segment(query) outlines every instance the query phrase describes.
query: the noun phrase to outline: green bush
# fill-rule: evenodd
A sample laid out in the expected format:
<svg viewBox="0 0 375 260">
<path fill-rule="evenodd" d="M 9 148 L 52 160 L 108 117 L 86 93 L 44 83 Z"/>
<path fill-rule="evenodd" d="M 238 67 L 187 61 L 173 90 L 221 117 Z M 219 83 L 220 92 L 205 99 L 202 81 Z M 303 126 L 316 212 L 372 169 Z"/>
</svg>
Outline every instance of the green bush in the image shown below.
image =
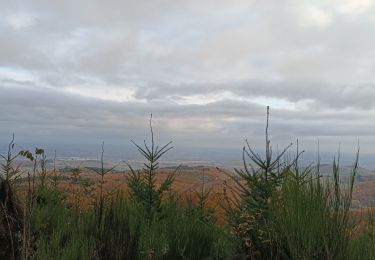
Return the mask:
<svg viewBox="0 0 375 260">
<path fill-rule="evenodd" d="M 63 195 L 61 192 L 55 189 L 44 188 L 37 191 L 37 202 L 33 209 L 32 220 L 32 227 L 36 240 L 35 244 L 36 250 L 36 259 L 91 259 L 94 254 L 95 244 L 90 234 L 91 229 L 89 219 L 86 215 L 79 214 L 75 209 L 67 207 L 62 201 Z"/>
<path fill-rule="evenodd" d="M 350 217 L 350 207 L 352 199 L 352 192 L 355 178 L 358 167 L 358 153 L 350 176 L 348 185 L 344 186 L 340 179 L 338 159 L 333 162 L 332 176 L 323 181 L 318 169 L 315 173 L 312 168 L 298 166 L 299 153 L 297 144 L 297 152 L 294 158 L 282 162 L 282 157 L 290 146 L 273 158 L 268 133 L 268 109 L 267 111 L 266 140 L 266 149 L 264 158 L 253 151 L 248 142 L 243 151 L 244 170 L 236 170 L 237 175 L 231 177 L 237 186 L 231 188 L 233 198 L 226 196 L 226 208 L 228 220 L 239 242 L 239 252 L 243 258 L 254 259 L 349 259 L 357 259 L 354 254 L 355 250 L 348 251 L 349 246 L 353 240 L 349 235 L 354 223 Z M 352 243 L 352 247 L 360 252 L 370 244 L 371 238 L 368 233 L 364 233 L 361 239 L 367 242 L 361 246 L 357 243 Z M 319 161 L 317 167 L 319 170 Z"/>
<path fill-rule="evenodd" d="M 104 210 L 102 240 L 101 247 L 97 248 L 98 240 L 95 217 L 93 210 L 86 212 L 80 213 L 52 199 L 46 203 L 36 206 L 33 218 L 33 226 L 36 231 L 37 244 L 36 259 L 43 259 L 145 259 L 227 259 L 232 253 L 232 244 L 230 236 L 224 228 L 216 225 L 212 218 L 202 217 L 202 212 L 199 207 L 191 206 L 183 207 L 175 201 L 167 201 L 161 212 L 155 214 L 151 225 L 146 217 L 147 213 L 142 204 L 138 204 L 128 200 L 121 196 L 117 196 Z M 57 196 L 51 191 L 50 198 Z M 46 196 L 48 191 L 43 191 Z"/>
<path fill-rule="evenodd" d="M 273 235 L 278 244 L 278 257 L 285 259 L 345 259 L 349 240 L 349 230 L 353 227 L 349 217 L 349 208 L 343 204 L 348 193 L 340 193 L 336 195 L 332 193 L 334 184 L 328 181 L 324 183 L 314 174 L 308 174 L 305 178 L 301 179 L 296 178 L 295 174 L 292 172 L 284 181 L 281 191 L 275 197 L 275 201 L 272 208 L 272 215 Z M 336 200 L 341 201 L 339 207 L 335 209 Z"/>
<path fill-rule="evenodd" d="M 241 256 L 246 259 L 274 259 L 277 255 L 277 242 L 273 236 L 271 213 L 271 208 L 274 201 L 274 197 L 282 187 L 285 176 L 289 173 L 291 168 L 295 163 L 299 155 L 289 163 L 283 163 L 280 161 L 291 145 L 287 146 L 279 155 L 273 156 L 272 150 L 268 134 L 268 125 L 269 109 L 267 106 L 267 117 L 265 147 L 265 154 L 264 158 L 253 150 L 246 139 L 246 146 L 243 147 L 243 162 L 244 168 L 240 170 L 235 169 L 235 175 L 229 175 L 236 185 L 229 187 L 231 192 L 231 196 L 225 196 L 225 208 L 228 221 L 239 243 L 238 250 Z"/>
<path fill-rule="evenodd" d="M 138 209 L 122 196 L 120 196 L 111 201 L 109 205 L 105 207 L 103 214 L 103 225 L 100 240 L 101 238 L 101 246 L 98 250 L 98 255 L 100 259 L 111 259 L 115 260 L 126 259 L 139 259 L 140 253 L 140 231 L 142 222 L 137 218 L 138 214 Z M 92 223 L 95 225 L 95 221 Z"/>
<path fill-rule="evenodd" d="M 130 190 L 130 194 L 132 199 L 142 204 L 146 212 L 146 218 L 151 221 L 155 213 L 161 210 L 163 196 L 170 190 L 174 180 L 174 172 L 170 173 L 158 188 L 156 184 L 157 180 L 157 171 L 159 168 L 159 159 L 173 147 L 170 146 L 171 142 L 161 147 L 154 144 L 154 134 L 152 126 L 152 114 L 151 116 L 150 121 L 151 143 L 149 146 L 144 140 L 144 148 L 132 141 L 146 161 L 143 168 L 139 170 L 135 170 L 128 164 L 130 170 L 130 174 L 127 178 L 127 184 Z"/>
<path fill-rule="evenodd" d="M 210 214 L 201 211 L 200 207 L 190 205 L 183 207 L 175 201 L 171 200 L 164 206 L 162 211 L 154 220 L 152 225 L 143 225 L 142 248 L 144 258 L 153 252 L 155 259 L 227 259 L 233 252 L 233 247 L 230 235 L 223 227 L 216 225 L 213 218 L 203 214 Z"/>
<path fill-rule="evenodd" d="M 351 259 L 361 259 L 366 260 L 375 259 L 375 225 L 373 213 L 369 213 L 367 219 L 366 218 L 367 224 L 366 228 L 361 234 L 360 232 L 359 236 L 352 239 L 349 244 L 348 250 L 348 258 Z"/>
</svg>

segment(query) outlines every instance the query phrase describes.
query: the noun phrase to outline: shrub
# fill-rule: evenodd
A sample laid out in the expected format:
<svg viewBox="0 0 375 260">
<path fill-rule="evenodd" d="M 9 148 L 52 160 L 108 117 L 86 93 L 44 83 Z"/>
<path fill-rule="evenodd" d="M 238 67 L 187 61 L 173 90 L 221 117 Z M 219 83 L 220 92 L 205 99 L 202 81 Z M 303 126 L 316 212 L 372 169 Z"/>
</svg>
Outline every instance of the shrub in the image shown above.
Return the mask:
<svg viewBox="0 0 375 260">
<path fill-rule="evenodd" d="M 142 255 L 143 259 L 150 257 L 154 259 L 226 259 L 233 253 L 233 245 L 229 234 L 224 227 L 216 225 L 212 218 L 206 217 L 202 217 L 202 212 L 199 206 L 189 205 L 185 207 L 174 199 L 167 201 L 160 213 L 156 214 L 152 225 L 142 224 L 142 237 L 141 241 Z"/>
<path fill-rule="evenodd" d="M 368 260 L 375 259 L 375 225 L 373 212 L 372 214 L 369 211 L 368 218 L 366 219 L 367 223 L 366 229 L 360 233 L 358 237 L 355 237 L 350 241 L 347 252 L 347 257 L 350 259 L 359 259 Z"/>
<path fill-rule="evenodd" d="M 348 246 L 350 242 L 349 231 L 352 227 L 349 213 L 355 176 L 358 168 L 358 152 L 347 187 L 343 187 L 340 178 L 338 161 L 334 160 L 331 179 L 324 181 L 318 172 L 313 172 L 310 167 L 299 168 L 298 160 L 301 153 L 297 150 L 296 157 L 281 164 L 282 157 L 290 146 L 285 149 L 273 159 L 268 133 L 268 126 L 269 108 L 267 108 L 266 143 L 265 158 L 254 152 L 248 143 L 243 152 L 244 170 L 235 170 L 240 179 L 235 176 L 231 176 L 238 186 L 232 187 L 232 197 L 226 196 L 226 209 L 229 223 L 240 243 L 240 251 L 244 258 L 255 259 L 342 259 L 346 257 Z M 252 164 L 247 164 L 248 158 Z"/>
<path fill-rule="evenodd" d="M 354 180 L 358 164 L 358 155 L 353 170 L 349 184 L 345 190 L 341 190 L 339 180 L 339 166 L 334 161 L 333 168 L 334 179 L 329 179 L 323 182 L 320 177 L 310 169 L 306 171 L 303 177 L 296 175 L 296 172 L 291 170 L 284 180 L 281 190 L 275 196 L 275 201 L 272 205 L 272 219 L 273 235 L 276 239 L 278 244 L 278 257 L 285 259 L 345 259 L 348 253 L 347 249 L 350 241 L 349 232 L 352 226 L 349 216 L 349 210 L 351 199 L 351 194 Z"/>
<path fill-rule="evenodd" d="M 239 249 L 244 258 L 257 259 L 271 259 L 275 257 L 277 252 L 276 242 L 272 235 L 272 225 L 270 215 L 270 209 L 273 202 L 274 194 L 281 188 L 283 180 L 299 156 L 299 153 L 296 159 L 289 163 L 283 163 L 280 161 L 291 145 L 287 146 L 280 154 L 273 158 L 272 150 L 268 134 L 269 110 L 267 106 L 267 114 L 265 154 L 265 158 L 255 152 L 246 139 L 246 146 L 243 147 L 243 161 L 244 169 L 241 170 L 235 169 L 236 175 L 229 175 L 237 186 L 230 187 L 231 197 L 226 195 L 224 209 L 226 210 L 228 222 L 231 226 L 240 243 Z"/>
<path fill-rule="evenodd" d="M 8 259 L 12 260 L 19 259 L 21 255 L 22 244 L 21 243 L 21 236 L 23 228 L 23 212 L 21 207 L 9 181 L 10 180 L 2 179 L 0 177 L 0 259 Z"/>
<path fill-rule="evenodd" d="M 155 212 L 160 211 L 161 204 L 163 195 L 172 188 L 171 187 L 174 180 L 174 172 L 168 175 L 166 179 L 161 184 L 158 188 L 156 184 L 157 180 L 156 176 L 159 165 L 159 159 L 167 152 L 171 149 L 170 142 L 160 148 L 159 146 L 155 146 L 154 139 L 154 135 L 152 125 L 152 114 L 150 119 L 151 145 L 147 145 L 146 141 L 144 141 L 144 148 L 132 141 L 140 153 L 147 161 L 144 165 L 144 168 L 140 170 L 135 170 L 129 164 L 130 174 L 127 179 L 127 184 L 130 189 L 131 197 L 135 200 L 143 205 L 146 212 L 146 218 L 151 221 Z"/>
<path fill-rule="evenodd" d="M 100 259 L 111 259 L 115 260 L 128 259 L 139 259 L 140 253 L 140 227 L 141 223 L 137 217 L 137 208 L 122 196 L 118 196 L 112 200 L 110 204 L 104 208 L 103 215 L 103 225 L 101 233 L 101 247 L 99 248 L 98 255 Z"/>
<path fill-rule="evenodd" d="M 0 157 L 3 161 L 0 166 L 0 178 L 1 180 L 5 180 L 7 183 L 11 184 L 19 178 L 21 173 L 18 166 L 15 166 L 14 163 L 18 156 L 18 154 L 14 154 L 15 145 L 14 140 L 14 133 L 8 147 L 8 149 L 6 155 L 0 154 Z"/>
<path fill-rule="evenodd" d="M 32 225 L 36 240 L 36 259 L 92 259 L 95 251 L 95 241 L 92 236 L 92 227 L 89 220 L 89 215 L 81 214 L 73 208 L 69 208 L 62 202 L 63 194 L 56 189 L 44 188 L 37 191 L 40 202 L 36 204 L 33 210 L 32 221 Z"/>
</svg>

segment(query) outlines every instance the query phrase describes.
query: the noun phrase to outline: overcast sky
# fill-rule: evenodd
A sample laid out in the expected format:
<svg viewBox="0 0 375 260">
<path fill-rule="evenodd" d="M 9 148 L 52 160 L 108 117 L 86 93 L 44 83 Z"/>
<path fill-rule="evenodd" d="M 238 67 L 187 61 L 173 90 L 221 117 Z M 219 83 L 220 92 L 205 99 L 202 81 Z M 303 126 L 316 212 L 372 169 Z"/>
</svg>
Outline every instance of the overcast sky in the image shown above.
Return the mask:
<svg viewBox="0 0 375 260">
<path fill-rule="evenodd" d="M 310 149 L 316 149 L 317 137 L 321 140 L 322 149 L 336 152 L 339 142 L 344 150 L 354 151 L 359 137 L 363 152 L 371 152 L 375 146 L 375 0 L 336 0 L 332 1 L 270 0 L 223 0 L 115 1 L 111 0 L 17 1 L 0 1 L 0 142 L 7 140 L 14 131 L 19 142 L 82 143 L 128 143 L 130 138 L 140 142 L 148 133 L 148 116 L 153 112 L 155 131 L 162 141 L 172 139 L 176 146 L 219 147 L 241 147 L 245 138 L 258 146 L 263 140 L 266 106 L 271 105 L 271 134 L 276 143 L 284 144 L 299 138 L 301 144 Z"/>
</svg>

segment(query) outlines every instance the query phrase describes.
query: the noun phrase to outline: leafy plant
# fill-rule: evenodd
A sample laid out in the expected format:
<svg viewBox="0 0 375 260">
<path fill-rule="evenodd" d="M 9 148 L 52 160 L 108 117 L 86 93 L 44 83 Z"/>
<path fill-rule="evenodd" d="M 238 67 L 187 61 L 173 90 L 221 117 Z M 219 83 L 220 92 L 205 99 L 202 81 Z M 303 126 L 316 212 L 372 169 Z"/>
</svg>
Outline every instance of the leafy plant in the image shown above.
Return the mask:
<svg viewBox="0 0 375 260">
<path fill-rule="evenodd" d="M 224 208 L 226 211 L 229 224 L 231 225 L 234 233 L 241 242 L 240 249 L 244 256 L 252 259 L 256 258 L 267 259 L 273 258 L 276 252 L 275 241 L 273 241 L 270 218 L 270 207 L 273 201 L 273 197 L 275 193 L 281 186 L 284 178 L 297 159 L 287 163 L 280 162 L 291 145 L 287 146 L 283 151 L 274 158 L 273 155 L 268 133 L 269 121 L 269 107 L 267 107 L 267 116 L 265 136 L 265 158 L 254 151 L 246 139 L 246 146 L 243 147 L 243 164 L 244 168 L 240 170 L 235 169 L 236 175 L 232 175 L 225 172 L 237 185 L 230 187 L 231 196 L 226 195 Z"/>
<path fill-rule="evenodd" d="M 358 153 L 346 189 L 342 190 L 342 185 L 339 180 L 339 165 L 334 159 L 333 168 L 333 178 L 322 182 L 320 175 L 318 178 L 311 168 L 305 172 L 304 177 L 298 176 L 295 171 L 291 171 L 285 179 L 281 190 L 275 197 L 275 202 L 272 206 L 273 237 L 278 241 L 278 256 L 284 259 L 345 259 L 348 253 L 347 250 L 350 240 L 349 231 L 352 227 L 349 211 L 351 200 L 353 185 L 358 166 Z"/>
<path fill-rule="evenodd" d="M 4 155 L 0 154 L 0 157 L 4 160 L 1 164 L 0 179 L 2 179 L 6 181 L 7 182 L 12 183 L 17 179 L 20 177 L 20 171 L 19 166 L 15 166 L 14 163 L 18 156 L 18 154 L 14 155 L 14 149 L 15 145 L 14 140 L 14 133 L 10 142 L 10 144 L 9 142 L 7 153 Z"/>
<path fill-rule="evenodd" d="M 101 246 L 97 250 L 100 259 L 112 259 L 116 260 L 127 259 L 140 259 L 140 239 L 141 235 L 140 231 L 141 227 L 141 223 L 137 217 L 137 207 L 121 195 L 119 195 L 110 201 L 112 202 L 106 206 L 103 211 L 102 228 L 100 235 Z"/>
<path fill-rule="evenodd" d="M 367 218 L 365 218 L 366 224 L 365 229 L 356 236 L 355 236 L 349 241 L 349 245 L 347 248 L 347 257 L 350 259 L 359 259 L 368 260 L 375 259 L 375 224 L 374 213 L 368 210 Z"/>
<path fill-rule="evenodd" d="M 62 192 L 54 188 L 38 189 L 38 196 L 43 198 L 44 204 L 36 204 L 33 210 L 32 219 L 33 230 L 36 237 L 35 248 L 36 246 L 36 259 L 92 259 L 95 255 L 95 240 L 93 234 L 93 228 L 90 215 L 81 213 L 63 203 L 64 195 Z"/>
<path fill-rule="evenodd" d="M 104 143 L 103 141 L 101 152 L 101 168 L 94 168 L 93 171 L 101 177 L 98 183 L 99 194 L 94 198 L 94 213 L 96 223 L 97 237 L 97 251 L 101 254 L 105 251 L 105 247 L 103 250 L 104 244 L 104 236 L 106 229 L 104 225 L 105 224 L 104 219 L 105 215 L 106 201 L 109 194 L 104 191 L 105 177 L 108 173 L 112 172 L 115 166 L 109 169 L 104 169 Z M 108 213 L 110 214 L 113 212 L 111 211 Z M 112 210 L 111 206 L 109 209 Z M 111 227 L 106 227 L 109 228 Z"/>
<path fill-rule="evenodd" d="M 144 165 L 144 168 L 140 170 L 133 169 L 131 165 L 128 164 L 130 170 L 130 174 L 127 179 L 127 184 L 130 189 L 132 198 L 140 202 L 144 207 L 146 211 L 146 216 L 149 221 L 151 221 L 155 212 L 160 210 L 163 195 L 171 188 L 175 175 L 175 171 L 169 174 L 158 188 L 156 184 L 157 180 L 157 171 L 159 167 L 159 159 L 167 152 L 173 148 L 169 145 L 173 142 L 169 142 L 160 148 L 154 143 L 154 134 L 152 126 L 152 114 L 149 121 L 151 136 L 151 145 L 147 145 L 146 141 L 144 141 L 144 148 L 133 141 L 132 142 L 137 148 L 139 152 L 147 161 Z"/>
</svg>

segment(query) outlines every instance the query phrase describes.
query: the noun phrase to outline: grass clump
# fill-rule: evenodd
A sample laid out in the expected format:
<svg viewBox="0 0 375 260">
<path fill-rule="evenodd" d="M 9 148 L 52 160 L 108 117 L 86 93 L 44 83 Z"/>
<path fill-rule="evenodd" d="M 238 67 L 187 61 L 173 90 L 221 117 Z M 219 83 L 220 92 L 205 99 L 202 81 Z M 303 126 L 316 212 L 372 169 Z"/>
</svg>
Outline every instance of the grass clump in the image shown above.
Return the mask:
<svg viewBox="0 0 375 260">
<path fill-rule="evenodd" d="M 279 257 L 285 259 L 345 259 L 348 254 L 347 248 L 351 239 L 349 235 L 353 225 L 349 214 L 349 210 L 351 199 L 351 189 L 357 169 L 357 160 L 356 160 L 347 190 L 341 191 L 339 188 L 338 178 L 322 181 L 320 176 L 318 176 L 310 170 L 301 178 L 293 170 L 285 179 L 282 188 L 275 196 L 275 202 L 272 206 L 273 235 L 276 239 Z M 333 169 L 334 175 L 338 175 L 338 165 L 334 164 Z"/>
<path fill-rule="evenodd" d="M 375 221 L 374 217 L 373 212 L 368 212 L 368 215 L 366 219 L 366 223 L 364 231 L 360 232 L 354 239 L 349 242 L 348 251 L 347 249 L 349 259 L 362 259 L 366 260 L 375 259 Z"/>
<path fill-rule="evenodd" d="M 325 179 L 310 167 L 299 168 L 298 161 L 300 154 L 297 147 L 297 154 L 292 160 L 282 161 L 284 155 L 290 146 L 285 149 L 273 159 L 268 133 L 268 120 L 269 112 L 267 107 L 266 144 L 266 149 L 264 158 L 252 150 L 249 144 L 243 149 L 244 170 L 236 170 L 237 176 L 231 176 L 237 185 L 231 188 L 232 196 L 226 196 L 226 209 L 228 221 L 239 243 L 239 256 L 245 259 L 358 259 L 348 249 L 354 239 L 349 235 L 354 223 L 350 217 L 350 208 L 355 177 L 357 173 L 359 150 L 347 185 L 343 186 L 340 180 L 338 159 L 333 161 L 332 176 Z M 370 239 L 368 233 L 363 239 Z"/>
<path fill-rule="evenodd" d="M 34 233 L 36 239 L 35 244 L 36 250 L 35 254 L 36 259 L 92 259 L 95 251 L 95 241 L 92 234 L 92 229 L 89 216 L 85 214 L 81 214 L 72 207 L 67 207 L 62 201 L 65 195 L 55 189 L 48 189 L 38 190 L 38 196 L 43 198 L 43 203 L 37 203 L 33 211 L 32 222 Z"/>
<path fill-rule="evenodd" d="M 282 186 L 285 177 L 290 170 L 294 162 L 286 164 L 281 162 L 281 159 L 290 147 L 290 145 L 274 158 L 268 134 L 268 125 L 269 109 L 267 106 L 267 118 L 265 146 L 265 158 L 254 151 L 246 139 L 246 146 L 243 147 L 243 158 L 244 168 L 240 170 L 235 169 L 236 176 L 229 175 L 237 186 L 231 187 L 231 197 L 225 196 L 225 209 L 227 214 L 228 222 L 231 226 L 239 242 L 239 250 L 243 258 L 258 259 L 274 259 L 277 255 L 277 248 L 275 239 L 273 235 L 271 215 L 271 208 L 274 201 L 274 194 L 278 192 Z"/>
<path fill-rule="evenodd" d="M 224 259 L 229 256 L 229 238 L 221 227 L 216 226 L 213 218 L 208 217 L 210 213 L 202 208 L 203 204 L 197 206 L 190 204 L 183 206 L 175 197 L 171 190 L 176 171 L 170 173 L 160 185 L 156 185 L 160 158 L 171 149 L 170 142 L 160 148 L 155 144 L 151 118 L 150 119 L 151 143 L 149 146 L 145 141 L 143 147 L 133 142 L 142 156 L 145 158 L 144 168 L 135 171 L 129 164 L 130 170 L 130 175 L 127 179 L 127 183 L 130 190 L 130 198 L 133 204 L 137 206 L 140 221 L 139 225 L 141 230 L 140 249 L 140 259 Z M 207 200 L 204 196 L 201 200 Z M 170 196 L 166 196 L 168 192 Z"/>
<path fill-rule="evenodd" d="M 153 259 L 226 259 L 232 254 L 232 244 L 230 236 L 226 229 L 215 224 L 214 219 L 207 216 L 203 216 L 203 214 L 211 214 L 208 212 L 203 213 L 198 206 L 189 205 L 183 206 L 176 200 L 169 200 L 164 206 L 161 212 L 156 215 L 152 225 L 144 224 L 142 234 L 142 253 L 143 259 L 150 257 Z"/>
<path fill-rule="evenodd" d="M 129 188 L 129 194 L 118 192 L 116 196 L 104 190 L 105 177 L 109 170 L 104 169 L 103 156 L 104 150 L 102 146 L 101 168 L 96 171 L 100 176 L 96 192 L 89 192 L 93 202 L 92 207 L 85 210 L 80 209 L 78 205 L 80 200 L 73 199 L 73 203 L 66 203 L 66 193 L 62 192 L 54 182 L 46 182 L 44 186 L 39 182 L 35 192 L 35 201 L 32 211 L 31 223 L 35 249 L 34 258 L 39 259 L 168 259 L 227 259 L 232 253 L 232 246 L 231 237 L 225 227 L 217 225 L 212 213 L 204 208 L 205 195 L 199 205 L 182 203 L 171 190 L 174 178 L 174 171 L 169 176 L 157 186 L 158 177 L 159 159 L 171 148 L 169 143 L 159 149 L 154 143 L 153 132 L 150 119 L 151 139 L 151 145 L 147 145 L 143 148 L 136 146 L 146 160 L 143 169 L 135 170 L 130 167 L 131 172 L 126 181 Z M 80 194 L 79 189 L 80 170 L 75 170 L 72 179 L 74 198 Z"/>
</svg>

